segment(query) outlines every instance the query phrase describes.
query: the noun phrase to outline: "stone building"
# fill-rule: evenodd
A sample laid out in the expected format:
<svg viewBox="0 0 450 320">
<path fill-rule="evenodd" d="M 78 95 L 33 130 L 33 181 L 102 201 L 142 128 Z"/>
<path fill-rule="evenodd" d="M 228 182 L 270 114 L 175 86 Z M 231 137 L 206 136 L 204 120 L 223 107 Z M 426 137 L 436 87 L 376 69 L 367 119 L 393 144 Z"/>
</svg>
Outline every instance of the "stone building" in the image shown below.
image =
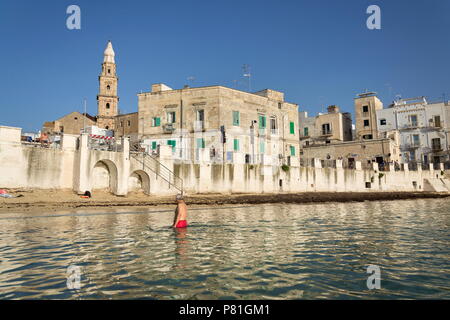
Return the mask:
<svg viewBox="0 0 450 320">
<path fill-rule="evenodd" d="M 96 125 L 96 118 L 88 114 L 86 114 L 75 111 L 58 119 L 54 121 L 49 122 L 45 122 L 42 129 L 42 132 L 48 135 L 60 134 L 64 133 L 71 134 L 80 134 L 81 130 L 86 126 Z"/>
<path fill-rule="evenodd" d="M 116 138 L 129 137 L 131 142 L 135 142 L 139 139 L 138 134 L 138 111 L 133 113 L 125 114 L 120 114 L 115 117 L 114 134 Z"/>
<path fill-rule="evenodd" d="M 210 161 L 232 161 L 234 153 L 243 154 L 246 163 L 271 163 L 276 164 L 287 162 L 290 156 L 298 156 L 299 145 L 298 128 L 298 105 L 284 101 L 284 93 L 268 89 L 253 93 L 246 92 L 221 86 L 213 86 L 193 88 L 173 89 L 163 84 L 154 84 L 151 92 L 138 93 L 139 133 L 148 151 L 156 150 L 158 145 L 168 145 L 172 146 L 174 158 L 181 160 L 198 160 L 205 149 L 209 150 Z M 221 140 L 224 134 L 227 141 Z"/>
<path fill-rule="evenodd" d="M 352 125 L 351 114 L 346 112 L 344 113 L 340 112 L 340 108 L 336 105 L 328 106 L 328 113 L 324 114 L 320 113 L 314 117 L 308 117 L 307 112 L 299 112 L 299 135 L 303 145 L 320 144 L 348 141 L 352 141 Z"/>
<path fill-rule="evenodd" d="M 366 140 L 377 139 L 378 135 L 377 126 L 377 111 L 383 109 L 383 104 L 376 95 L 376 92 L 367 92 L 358 95 L 354 100 L 355 110 L 356 139 L 357 140 Z"/>
<path fill-rule="evenodd" d="M 85 116 L 79 112 L 73 112 L 57 120 L 49 122 L 45 122 L 42 129 L 43 133 L 52 134 L 68 133 L 71 134 L 79 134 L 84 127 L 92 126 L 96 126 L 100 128 L 114 131 L 115 136 L 119 138 L 124 136 L 134 140 L 138 140 L 138 116 L 137 112 L 126 114 L 119 114 L 118 79 L 115 58 L 115 53 L 113 49 L 111 41 L 108 41 L 104 54 L 101 72 L 99 76 L 99 92 L 97 96 L 97 116 L 92 116 L 88 114 Z"/>
<path fill-rule="evenodd" d="M 377 125 L 380 135 L 384 135 L 387 132 L 398 131 L 400 135 L 401 161 L 406 163 L 411 162 L 434 163 L 445 162 L 449 160 L 449 139 L 448 135 L 450 128 L 450 107 L 448 101 L 436 103 L 428 103 L 424 97 L 396 100 L 387 109 L 377 110 Z"/>
</svg>

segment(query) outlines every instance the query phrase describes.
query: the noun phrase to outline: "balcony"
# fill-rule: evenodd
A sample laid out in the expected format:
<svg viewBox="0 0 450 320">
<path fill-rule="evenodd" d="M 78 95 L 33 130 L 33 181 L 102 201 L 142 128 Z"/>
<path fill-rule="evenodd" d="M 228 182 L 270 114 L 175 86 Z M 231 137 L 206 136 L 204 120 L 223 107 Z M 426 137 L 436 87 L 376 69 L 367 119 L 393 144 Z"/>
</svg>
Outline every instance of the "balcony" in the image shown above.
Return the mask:
<svg viewBox="0 0 450 320">
<path fill-rule="evenodd" d="M 432 148 L 432 152 L 439 152 L 444 150 L 442 148 L 441 145 L 433 145 Z"/>
<path fill-rule="evenodd" d="M 405 144 L 401 149 L 406 150 L 413 150 L 421 147 L 420 143 L 407 143 L 409 144 Z"/>
<path fill-rule="evenodd" d="M 163 125 L 163 132 L 166 133 L 173 133 L 175 130 L 176 129 L 173 123 L 167 123 Z"/>
<path fill-rule="evenodd" d="M 279 132 L 277 128 L 271 128 L 270 131 L 271 135 L 279 135 Z"/>
<path fill-rule="evenodd" d="M 322 130 L 321 132 L 321 136 L 324 137 L 332 136 L 333 135 L 332 130 Z"/>
<path fill-rule="evenodd" d="M 206 122 L 202 121 L 196 120 L 198 121 L 194 121 L 194 131 L 196 132 L 200 131 L 204 131 L 205 129 L 205 123 Z"/>
</svg>

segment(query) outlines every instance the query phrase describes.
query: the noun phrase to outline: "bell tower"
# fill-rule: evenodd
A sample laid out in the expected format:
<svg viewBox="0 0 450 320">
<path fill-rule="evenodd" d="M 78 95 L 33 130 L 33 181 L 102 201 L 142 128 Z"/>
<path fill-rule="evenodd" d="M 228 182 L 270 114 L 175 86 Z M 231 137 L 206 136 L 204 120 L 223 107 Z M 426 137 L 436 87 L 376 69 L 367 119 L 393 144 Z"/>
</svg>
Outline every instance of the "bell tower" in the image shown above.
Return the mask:
<svg viewBox="0 0 450 320">
<path fill-rule="evenodd" d="M 97 120 L 97 125 L 101 128 L 112 130 L 114 130 L 115 118 L 118 114 L 118 103 L 119 99 L 117 95 L 118 78 L 116 72 L 116 66 L 114 58 L 115 56 L 111 41 L 109 41 L 104 52 L 104 60 L 102 64 L 102 71 L 99 77 L 99 93 L 97 96 L 98 109 Z"/>
</svg>

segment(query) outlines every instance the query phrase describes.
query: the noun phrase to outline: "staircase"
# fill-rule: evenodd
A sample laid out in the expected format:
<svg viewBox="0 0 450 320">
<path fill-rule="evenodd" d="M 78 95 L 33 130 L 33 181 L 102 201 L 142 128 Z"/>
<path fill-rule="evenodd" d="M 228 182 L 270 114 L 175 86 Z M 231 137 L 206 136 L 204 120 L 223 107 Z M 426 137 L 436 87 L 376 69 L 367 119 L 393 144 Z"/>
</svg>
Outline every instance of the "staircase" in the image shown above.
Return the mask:
<svg viewBox="0 0 450 320">
<path fill-rule="evenodd" d="M 445 179 L 433 178 L 429 178 L 431 179 L 424 179 L 424 191 L 441 192 L 449 192 L 450 190 L 449 188 L 450 186 L 449 182 Z"/>
<path fill-rule="evenodd" d="M 179 177 L 172 171 L 161 163 L 156 156 L 150 154 L 142 150 L 139 143 L 130 146 L 130 157 L 142 164 L 144 170 L 147 169 L 153 172 L 164 180 L 169 183 L 169 188 L 173 187 L 183 194 L 183 180 Z"/>
</svg>

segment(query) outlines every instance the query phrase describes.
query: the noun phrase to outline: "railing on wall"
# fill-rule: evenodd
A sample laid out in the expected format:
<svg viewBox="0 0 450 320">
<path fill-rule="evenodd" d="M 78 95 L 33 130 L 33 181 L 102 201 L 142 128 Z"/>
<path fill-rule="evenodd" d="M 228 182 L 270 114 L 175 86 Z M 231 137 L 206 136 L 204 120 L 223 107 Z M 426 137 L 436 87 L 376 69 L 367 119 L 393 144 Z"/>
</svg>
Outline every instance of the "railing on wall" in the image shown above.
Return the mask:
<svg viewBox="0 0 450 320">
<path fill-rule="evenodd" d="M 161 163 L 155 156 L 143 151 L 139 144 L 135 144 L 130 147 L 130 156 L 140 163 L 141 163 L 144 169 L 148 169 L 156 174 L 164 180 L 169 183 L 169 187 L 173 186 L 176 190 L 177 189 L 182 195 L 184 191 L 183 180 L 179 177 L 172 171 Z"/>
<path fill-rule="evenodd" d="M 117 142 L 117 140 L 113 139 L 102 139 L 92 138 L 90 135 L 88 138 L 88 148 L 92 150 L 108 151 L 115 152 L 122 152 L 123 150 L 123 145 Z"/>
</svg>

